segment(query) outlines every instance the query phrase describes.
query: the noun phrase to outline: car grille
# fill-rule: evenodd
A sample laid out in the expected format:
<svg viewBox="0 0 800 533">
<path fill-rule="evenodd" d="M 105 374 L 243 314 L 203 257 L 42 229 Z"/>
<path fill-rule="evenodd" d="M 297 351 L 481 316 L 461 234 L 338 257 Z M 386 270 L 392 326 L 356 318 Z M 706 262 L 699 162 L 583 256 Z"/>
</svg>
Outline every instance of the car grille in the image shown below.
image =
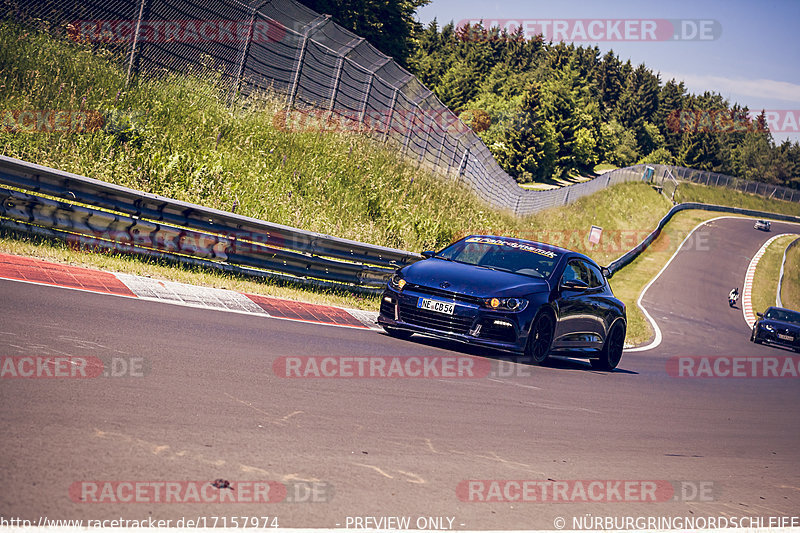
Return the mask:
<svg viewBox="0 0 800 533">
<path fill-rule="evenodd" d="M 472 317 L 465 317 L 454 315 L 448 315 L 418 308 L 414 305 L 403 302 L 401 302 L 399 308 L 400 320 L 413 325 L 451 333 L 466 334 L 468 333 L 473 321 Z"/>
<path fill-rule="evenodd" d="M 443 298 L 450 300 L 463 302 L 480 305 L 482 302 L 482 298 L 475 297 L 454 292 L 432 287 L 422 286 L 415 284 L 409 284 L 406 290 L 412 290 L 417 293 Z"/>
<path fill-rule="evenodd" d="M 380 307 L 380 314 L 394 319 L 394 304 L 382 300 Z"/>
</svg>

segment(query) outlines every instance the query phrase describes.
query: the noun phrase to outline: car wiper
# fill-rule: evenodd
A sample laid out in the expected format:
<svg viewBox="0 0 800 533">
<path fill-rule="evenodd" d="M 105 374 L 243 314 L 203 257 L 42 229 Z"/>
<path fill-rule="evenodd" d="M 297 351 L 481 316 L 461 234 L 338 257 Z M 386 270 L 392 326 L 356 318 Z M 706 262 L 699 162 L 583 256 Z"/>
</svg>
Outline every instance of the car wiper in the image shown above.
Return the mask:
<svg viewBox="0 0 800 533">
<path fill-rule="evenodd" d="M 491 270 L 496 271 L 512 272 L 512 271 L 498 267 L 486 265 L 474 265 L 483 268 Z"/>
</svg>

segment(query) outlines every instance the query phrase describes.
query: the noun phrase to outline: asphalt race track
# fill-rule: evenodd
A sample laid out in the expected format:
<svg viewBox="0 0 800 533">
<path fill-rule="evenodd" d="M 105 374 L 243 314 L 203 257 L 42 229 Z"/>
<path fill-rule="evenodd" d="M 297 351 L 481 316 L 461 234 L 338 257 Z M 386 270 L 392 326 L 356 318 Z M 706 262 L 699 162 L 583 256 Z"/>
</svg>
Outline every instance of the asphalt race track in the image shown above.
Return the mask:
<svg viewBox="0 0 800 533">
<path fill-rule="evenodd" d="M 122 376 L 91 379 L 0 379 L 2 454 L 0 516 L 32 519 L 169 519 L 236 516 L 277 517 L 281 527 L 346 527 L 356 517 L 407 516 L 414 528 L 419 517 L 450 517 L 454 529 L 553 529 L 559 516 L 571 530 L 576 516 L 767 517 L 796 515 L 800 505 L 800 378 L 685 378 L 667 370 L 675 356 L 787 356 L 797 363 L 798 353 L 752 344 L 741 310 L 727 307 L 727 291 L 742 284 L 749 260 L 772 234 L 800 231 L 798 226 L 773 222 L 771 234 L 753 230 L 752 220 L 724 218 L 701 228 L 644 296 L 644 304 L 661 327 L 665 340 L 654 350 L 625 354 L 616 372 L 593 371 L 585 361 L 562 360 L 545 368 L 501 362 L 501 356 L 417 337 L 405 342 L 381 333 L 269 319 L 0 280 L 0 356 L 92 356 L 141 369 Z M 273 480 L 294 487 L 322 487 L 316 502 L 246 503 L 80 503 L 69 489 L 78 482 L 215 481 Z M 490 357 L 495 375 L 473 379 L 285 378 L 273 374 L 273 361 L 282 356 L 465 356 Z M 677 501 L 580 501 L 471 501 L 456 489 L 466 480 L 656 480 L 686 489 Z"/>
</svg>

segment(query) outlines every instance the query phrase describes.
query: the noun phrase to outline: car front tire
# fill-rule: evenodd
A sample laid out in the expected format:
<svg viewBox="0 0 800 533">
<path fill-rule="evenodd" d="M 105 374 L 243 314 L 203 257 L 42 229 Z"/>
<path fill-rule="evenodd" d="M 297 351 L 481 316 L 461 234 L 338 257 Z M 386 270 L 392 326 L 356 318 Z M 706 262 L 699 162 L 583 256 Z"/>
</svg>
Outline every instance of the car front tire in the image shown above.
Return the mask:
<svg viewBox="0 0 800 533">
<path fill-rule="evenodd" d="M 591 368 L 609 371 L 615 369 L 618 365 L 621 359 L 624 346 L 624 342 L 626 334 L 626 325 L 619 321 L 613 324 L 607 337 L 599 358 L 590 360 Z"/>
<path fill-rule="evenodd" d="M 530 359 L 536 365 L 543 365 L 548 362 L 555 329 L 555 321 L 553 316 L 548 312 L 541 312 L 535 320 L 528 341 L 526 348 L 526 357 Z"/>
</svg>

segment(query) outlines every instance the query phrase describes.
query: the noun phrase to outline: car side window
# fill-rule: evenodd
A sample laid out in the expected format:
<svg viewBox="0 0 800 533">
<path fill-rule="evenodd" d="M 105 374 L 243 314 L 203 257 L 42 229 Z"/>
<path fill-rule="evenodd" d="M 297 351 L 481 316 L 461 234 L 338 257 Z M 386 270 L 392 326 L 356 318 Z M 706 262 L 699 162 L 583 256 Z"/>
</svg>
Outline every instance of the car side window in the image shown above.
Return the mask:
<svg viewBox="0 0 800 533">
<path fill-rule="evenodd" d="M 593 288 L 597 287 L 601 287 L 605 285 L 605 281 L 603 276 L 601 272 L 598 268 L 591 264 L 585 263 L 586 267 L 588 270 L 591 280 L 589 286 Z"/>
<path fill-rule="evenodd" d="M 589 272 L 581 260 L 574 259 L 569 262 L 566 267 L 562 278 L 562 282 L 567 281 L 582 281 L 589 285 L 590 285 L 590 279 Z"/>
</svg>

